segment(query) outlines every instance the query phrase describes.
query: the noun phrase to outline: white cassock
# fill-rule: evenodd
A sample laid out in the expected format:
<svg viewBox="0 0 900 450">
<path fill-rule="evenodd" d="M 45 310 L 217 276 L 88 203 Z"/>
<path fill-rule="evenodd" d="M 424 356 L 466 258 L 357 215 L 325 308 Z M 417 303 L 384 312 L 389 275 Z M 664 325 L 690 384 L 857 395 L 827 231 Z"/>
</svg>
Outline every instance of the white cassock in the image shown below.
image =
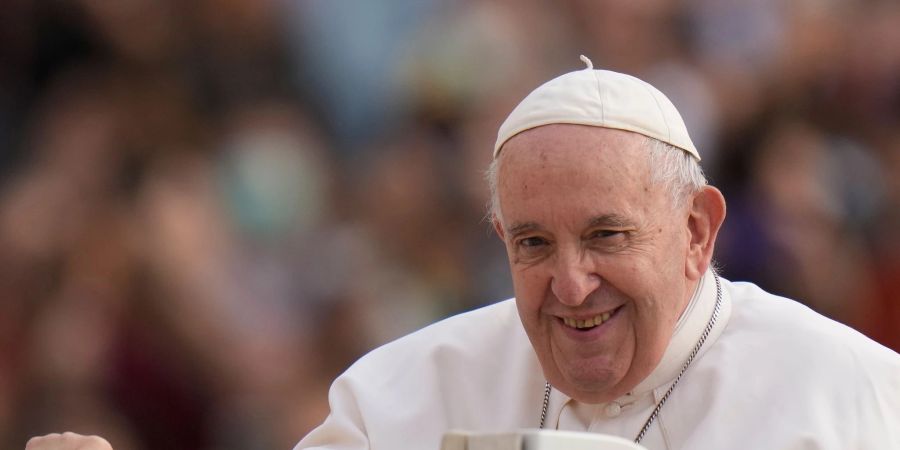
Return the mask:
<svg viewBox="0 0 900 450">
<path fill-rule="evenodd" d="M 749 283 L 722 281 L 721 313 L 699 354 L 679 382 L 641 444 L 649 449 L 771 449 L 900 449 L 900 355 L 845 326 L 824 317 L 796 302 L 772 295 Z M 331 414 L 294 449 L 373 450 L 438 449 L 442 435 L 450 429 L 497 432 L 539 427 L 545 379 L 518 316 L 514 300 L 509 300 L 446 319 L 377 349 L 360 359 L 333 383 L 329 395 Z M 551 394 L 546 422 L 548 428 L 605 433 L 633 439 L 674 379 L 708 323 L 716 298 L 715 278 L 707 272 L 679 323 L 660 365 L 631 393 L 607 404 L 583 404 L 554 389 Z"/>
</svg>

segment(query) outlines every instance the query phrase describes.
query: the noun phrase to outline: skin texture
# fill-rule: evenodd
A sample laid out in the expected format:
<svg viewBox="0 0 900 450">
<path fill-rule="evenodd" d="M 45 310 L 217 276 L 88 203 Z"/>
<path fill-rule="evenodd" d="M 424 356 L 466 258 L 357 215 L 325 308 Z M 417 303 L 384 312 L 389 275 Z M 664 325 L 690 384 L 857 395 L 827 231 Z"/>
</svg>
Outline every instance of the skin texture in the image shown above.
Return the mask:
<svg viewBox="0 0 900 450">
<path fill-rule="evenodd" d="M 85 436 L 70 432 L 66 432 L 61 434 L 55 433 L 43 436 L 31 438 L 27 443 L 25 449 L 28 450 L 112 450 L 111 445 L 105 440 L 98 436 Z"/>
<path fill-rule="evenodd" d="M 670 340 L 674 327 L 711 259 L 716 235 L 725 215 L 725 202 L 719 190 L 707 186 L 680 205 L 674 206 L 664 184 L 651 182 L 645 138 L 630 132 L 577 125 L 557 124 L 530 129 L 510 139 L 502 149 L 498 179 L 499 217 L 494 217 L 494 228 L 506 245 L 520 317 L 548 381 L 571 398 L 591 404 L 613 400 L 629 392 L 657 366 Z M 608 321 L 590 331 L 577 331 L 564 324 L 563 319 L 585 320 L 606 312 L 613 313 Z"/>
</svg>

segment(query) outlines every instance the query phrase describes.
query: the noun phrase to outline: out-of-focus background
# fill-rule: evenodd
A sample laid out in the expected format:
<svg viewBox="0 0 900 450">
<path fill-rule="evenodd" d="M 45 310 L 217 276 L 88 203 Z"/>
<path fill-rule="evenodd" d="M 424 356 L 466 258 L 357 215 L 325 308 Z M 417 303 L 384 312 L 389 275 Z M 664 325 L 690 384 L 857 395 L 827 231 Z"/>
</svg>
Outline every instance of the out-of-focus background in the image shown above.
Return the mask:
<svg viewBox="0 0 900 450">
<path fill-rule="evenodd" d="M 897 351 L 900 343 L 900 3 L 890 0 L 339 0 L 5 0 L 0 11 L 0 448 L 23 448 L 27 436 L 65 430 L 104 435 L 119 449 L 288 449 L 326 416 L 328 383 L 364 351 L 437 319 L 512 295 L 503 248 L 484 219 L 487 192 L 483 178 L 499 123 L 522 96 L 552 76 L 583 67 L 577 55 L 589 55 L 596 66 L 634 74 L 658 86 L 681 110 L 712 182 L 724 190 L 730 208 L 716 257 L 724 274 L 732 280 L 751 280 L 852 326 Z"/>
</svg>

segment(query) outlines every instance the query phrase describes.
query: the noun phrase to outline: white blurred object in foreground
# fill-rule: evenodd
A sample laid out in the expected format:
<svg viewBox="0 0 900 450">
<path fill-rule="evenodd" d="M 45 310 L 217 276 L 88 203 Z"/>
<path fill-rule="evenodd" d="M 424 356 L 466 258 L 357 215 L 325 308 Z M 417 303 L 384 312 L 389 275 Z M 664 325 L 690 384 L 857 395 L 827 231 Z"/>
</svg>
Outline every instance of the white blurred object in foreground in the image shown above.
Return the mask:
<svg viewBox="0 0 900 450">
<path fill-rule="evenodd" d="M 623 438 L 603 434 L 548 430 L 529 429 L 506 433 L 486 433 L 459 431 L 450 431 L 443 436 L 441 450 L 647 450 L 643 447 Z"/>
</svg>

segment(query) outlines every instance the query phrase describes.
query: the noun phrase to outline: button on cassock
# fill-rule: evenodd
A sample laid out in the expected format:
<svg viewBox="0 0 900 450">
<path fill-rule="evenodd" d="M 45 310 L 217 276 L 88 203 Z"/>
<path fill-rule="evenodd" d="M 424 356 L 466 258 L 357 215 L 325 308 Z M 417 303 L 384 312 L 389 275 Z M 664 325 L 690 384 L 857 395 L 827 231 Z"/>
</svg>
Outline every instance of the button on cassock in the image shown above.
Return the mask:
<svg viewBox="0 0 900 450">
<path fill-rule="evenodd" d="M 618 416 L 621 412 L 622 408 L 620 404 L 616 402 L 611 402 L 606 405 L 605 410 L 605 414 L 609 417 L 614 417 Z"/>
</svg>

